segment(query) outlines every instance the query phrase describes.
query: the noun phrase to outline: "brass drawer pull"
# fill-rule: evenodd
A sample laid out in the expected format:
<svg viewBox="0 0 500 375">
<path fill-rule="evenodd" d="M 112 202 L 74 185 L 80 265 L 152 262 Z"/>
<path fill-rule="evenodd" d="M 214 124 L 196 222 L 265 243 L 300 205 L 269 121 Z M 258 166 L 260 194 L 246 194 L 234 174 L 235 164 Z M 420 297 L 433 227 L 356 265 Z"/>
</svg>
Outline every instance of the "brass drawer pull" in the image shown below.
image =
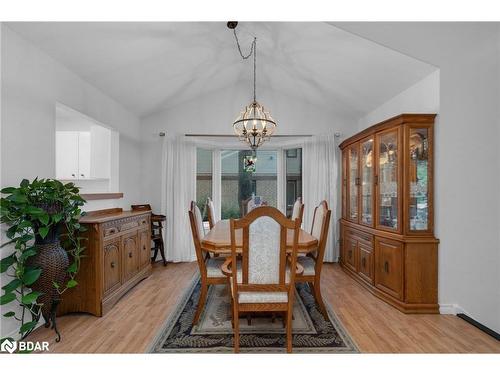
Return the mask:
<svg viewBox="0 0 500 375">
<path fill-rule="evenodd" d="M 143 246 L 143 250 L 146 250 L 146 246 L 144 244 Z"/>
<path fill-rule="evenodd" d="M 132 258 L 132 252 L 129 252 L 128 254 L 129 258 Z"/>
<path fill-rule="evenodd" d="M 384 264 L 384 269 L 386 273 L 389 273 L 389 263 L 386 261 Z"/>
<path fill-rule="evenodd" d="M 115 263 L 113 260 L 110 265 L 112 269 L 113 268 L 114 268 L 116 264 Z"/>
</svg>

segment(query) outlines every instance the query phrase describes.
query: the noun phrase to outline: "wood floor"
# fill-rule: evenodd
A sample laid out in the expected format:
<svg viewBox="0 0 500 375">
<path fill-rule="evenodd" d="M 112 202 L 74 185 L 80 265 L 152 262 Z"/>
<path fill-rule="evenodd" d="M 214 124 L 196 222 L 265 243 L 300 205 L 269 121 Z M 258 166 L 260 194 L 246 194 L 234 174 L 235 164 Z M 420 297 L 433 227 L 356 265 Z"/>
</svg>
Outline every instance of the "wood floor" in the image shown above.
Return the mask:
<svg viewBox="0 0 500 375">
<path fill-rule="evenodd" d="M 405 315 L 373 296 L 343 272 L 338 265 L 324 264 L 322 280 L 322 290 L 324 299 L 331 305 L 345 327 L 362 352 L 387 353 L 461 353 L 469 352 L 478 353 L 489 352 L 500 353 L 500 342 L 494 339 L 455 316 L 445 315 Z M 99 318 L 86 314 L 73 314 L 61 317 L 58 321 L 63 338 L 60 343 L 55 343 L 53 331 L 41 327 L 30 336 L 30 340 L 50 341 L 50 352 L 83 353 L 140 353 L 145 352 L 184 291 L 187 285 L 197 271 L 196 262 L 189 263 L 170 264 L 165 268 L 159 264 L 155 264 L 153 274 L 128 293 L 105 317 Z"/>
</svg>

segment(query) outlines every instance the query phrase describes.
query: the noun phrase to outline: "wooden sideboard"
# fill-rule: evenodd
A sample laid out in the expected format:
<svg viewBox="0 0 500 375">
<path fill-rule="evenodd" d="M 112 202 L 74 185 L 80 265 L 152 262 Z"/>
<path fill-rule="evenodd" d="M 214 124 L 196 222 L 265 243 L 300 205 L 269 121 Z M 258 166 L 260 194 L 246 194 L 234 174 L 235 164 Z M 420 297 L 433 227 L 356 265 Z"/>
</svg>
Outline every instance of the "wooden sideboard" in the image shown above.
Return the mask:
<svg viewBox="0 0 500 375">
<path fill-rule="evenodd" d="M 77 279 L 78 285 L 64 293 L 61 304 L 58 310 L 60 315 L 71 312 L 87 312 L 97 316 L 104 316 L 124 294 L 142 280 L 150 275 L 152 271 L 151 262 L 151 238 L 150 211 L 123 211 L 118 208 L 91 212 L 79 221 L 88 228 L 84 235 L 87 240 L 83 242 L 86 247 Z"/>
<path fill-rule="evenodd" d="M 340 144 L 342 152 L 342 216 L 340 220 L 341 236 L 341 250 L 340 263 L 345 271 L 375 295 L 406 313 L 438 313 L 438 239 L 434 238 L 433 169 L 434 146 L 433 141 L 434 114 L 403 114 L 375 125 L 347 139 Z"/>
</svg>

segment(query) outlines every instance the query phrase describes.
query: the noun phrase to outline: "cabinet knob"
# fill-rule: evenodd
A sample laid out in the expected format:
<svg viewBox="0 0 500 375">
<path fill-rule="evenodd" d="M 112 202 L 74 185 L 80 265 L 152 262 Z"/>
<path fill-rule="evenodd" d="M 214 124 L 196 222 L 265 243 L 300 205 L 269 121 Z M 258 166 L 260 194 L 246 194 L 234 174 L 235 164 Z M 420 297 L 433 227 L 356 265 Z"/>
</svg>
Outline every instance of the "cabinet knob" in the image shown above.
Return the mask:
<svg viewBox="0 0 500 375">
<path fill-rule="evenodd" d="M 146 250 L 146 246 L 144 244 L 143 246 L 143 250 Z"/>
<path fill-rule="evenodd" d="M 71 174 L 72 177 L 75 177 L 75 174 Z"/>
<path fill-rule="evenodd" d="M 384 269 L 386 273 L 389 273 L 389 263 L 386 261 L 384 264 Z"/>
<path fill-rule="evenodd" d="M 349 250 L 349 258 L 352 258 L 352 250 L 353 249 Z"/>
<path fill-rule="evenodd" d="M 84 174 L 79 175 L 82 177 L 84 177 Z"/>
<path fill-rule="evenodd" d="M 132 258 L 132 252 L 129 252 L 128 254 L 129 258 Z"/>
<path fill-rule="evenodd" d="M 115 267 L 115 263 L 113 260 L 110 265 L 112 269 L 113 268 Z"/>
</svg>

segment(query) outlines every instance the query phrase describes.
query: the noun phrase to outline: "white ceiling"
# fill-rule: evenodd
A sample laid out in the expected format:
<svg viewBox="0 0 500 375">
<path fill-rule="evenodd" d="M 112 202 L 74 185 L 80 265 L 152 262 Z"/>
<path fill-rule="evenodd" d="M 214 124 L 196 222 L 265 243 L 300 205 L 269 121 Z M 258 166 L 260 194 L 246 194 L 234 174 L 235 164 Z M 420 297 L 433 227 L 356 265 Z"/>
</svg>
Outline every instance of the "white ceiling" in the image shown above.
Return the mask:
<svg viewBox="0 0 500 375">
<path fill-rule="evenodd" d="M 7 23 L 14 30 L 86 80 L 139 116 L 145 116 L 218 89 L 240 85 L 251 89 L 252 70 L 251 61 L 242 61 L 236 48 L 234 37 L 224 22 L 160 23 L 127 23 L 123 22 L 87 23 L 42 22 Z M 247 52 L 254 34 L 258 38 L 257 71 L 257 96 L 268 90 L 294 95 L 339 113 L 357 118 L 372 110 L 434 71 L 434 67 L 325 23 L 270 22 L 240 23 L 237 29 L 243 50 Z"/>
</svg>

